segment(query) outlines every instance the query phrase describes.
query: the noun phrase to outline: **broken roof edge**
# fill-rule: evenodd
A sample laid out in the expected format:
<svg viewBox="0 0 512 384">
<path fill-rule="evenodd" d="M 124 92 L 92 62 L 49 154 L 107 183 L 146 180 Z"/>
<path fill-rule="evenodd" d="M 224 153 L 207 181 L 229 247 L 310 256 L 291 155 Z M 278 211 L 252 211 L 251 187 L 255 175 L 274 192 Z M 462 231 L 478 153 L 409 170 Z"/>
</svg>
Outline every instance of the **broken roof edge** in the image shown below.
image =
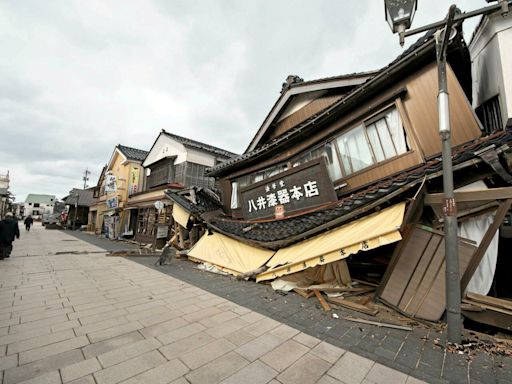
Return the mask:
<svg viewBox="0 0 512 384">
<path fill-rule="evenodd" d="M 218 177 L 224 175 L 232 170 L 254 161 L 270 151 L 278 148 L 284 143 L 295 138 L 298 134 L 316 127 L 322 122 L 327 119 L 331 119 L 337 114 L 344 112 L 348 109 L 352 108 L 353 104 L 371 96 L 372 92 L 376 91 L 388 81 L 390 76 L 394 76 L 403 75 L 403 70 L 414 62 L 420 62 L 429 54 L 435 53 L 435 42 L 433 38 L 433 31 L 429 31 L 419 39 L 404 52 L 388 65 L 377 72 L 378 73 L 350 92 L 345 96 L 313 117 L 296 126 L 289 131 L 258 148 L 206 170 L 207 176 Z M 463 36 L 458 33 L 454 39 L 464 42 Z"/>
<path fill-rule="evenodd" d="M 191 139 L 181 136 L 168 132 L 164 129 L 162 129 L 160 135 L 163 134 L 170 138 L 175 140 L 182 144 L 182 145 L 197 149 L 199 149 L 229 158 L 237 157 L 239 154 L 217 147 L 195 140 Z"/>
</svg>

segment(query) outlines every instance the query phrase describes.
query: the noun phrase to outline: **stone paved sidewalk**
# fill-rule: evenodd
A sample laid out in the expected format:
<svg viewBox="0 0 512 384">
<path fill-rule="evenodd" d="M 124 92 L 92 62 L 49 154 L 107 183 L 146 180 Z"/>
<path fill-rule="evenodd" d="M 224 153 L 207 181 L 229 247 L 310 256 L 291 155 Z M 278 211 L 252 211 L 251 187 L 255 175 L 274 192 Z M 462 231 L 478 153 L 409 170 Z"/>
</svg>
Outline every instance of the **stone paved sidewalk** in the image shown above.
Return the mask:
<svg viewBox="0 0 512 384">
<path fill-rule="evenodd" d="M 36 225 L 30 233 L 22 233 L 22 239 L 15 242 L 12 258 L 0 262 L 0 375 L 3 383 L 96 383 L 100 384 L 127 383 L 284 383 L 318 383 L 323 384 L 350 383 L 416 383 L 420 381 L 368 359 L 347 351 L 223 298 L 175 278 L 122 258 L 104 256 L 100 248 L 77 239 L 62 231 L 46 230 Z M 84 254 L 69 253 L 79 250 Z"/>
</svg>

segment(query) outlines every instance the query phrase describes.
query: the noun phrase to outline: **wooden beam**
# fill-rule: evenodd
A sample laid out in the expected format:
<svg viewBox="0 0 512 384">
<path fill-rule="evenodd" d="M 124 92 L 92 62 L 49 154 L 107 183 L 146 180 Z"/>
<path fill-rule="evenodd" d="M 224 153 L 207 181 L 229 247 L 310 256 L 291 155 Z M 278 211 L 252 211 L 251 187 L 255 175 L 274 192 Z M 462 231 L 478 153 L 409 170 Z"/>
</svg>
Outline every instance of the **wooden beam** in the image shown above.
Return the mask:
<svg viewBox="0 0 512 384">
<path fill-rule="evenodd" d="M 484 201 L 495 200 L 512 199 L 512 187 L 504 187 L 502 188 L 497 188 L 482 190 L 462 191 L 458 191 L 454 192 L 456 202 L 467 202 Z M 428 205 L 442 204 L 443 200 L 443 193 L 435 193 L 431 194 L 426 194 L 425 199 L 425 204 Z"/>
<path fill-rule="evenodd" d="M 461 293 L 463 294 L 465 291 L 469 282 L 473 276 L 496 232 L 502 223 L 512 203 L 512 198 L 510 198 L 501 202 L 500 203 L 492 224 L 486 232 L 480 244 L 473 255 L 465 272 L 461 279 Z"/>
<path fill-rule="evenodd" d="M 313 291 L 320 303 L 321 304 L 324 311 L 330 311 L 331 309 L 329 305 L 325 300 L 322 295 L 317 289 L 313 289 Z"/>
<path fill-rule="evenodd" d="M 369 315 L 374 316 L 378 313 L 378 309 L 373 309 L 367 306 L 356 303 L 351 301 L 336 297 L 333 297 L 329 298 L 328 296 L 328 301 L 333 304 L 350 309 L 356 311 L 364 313 Z"/>
</svg>

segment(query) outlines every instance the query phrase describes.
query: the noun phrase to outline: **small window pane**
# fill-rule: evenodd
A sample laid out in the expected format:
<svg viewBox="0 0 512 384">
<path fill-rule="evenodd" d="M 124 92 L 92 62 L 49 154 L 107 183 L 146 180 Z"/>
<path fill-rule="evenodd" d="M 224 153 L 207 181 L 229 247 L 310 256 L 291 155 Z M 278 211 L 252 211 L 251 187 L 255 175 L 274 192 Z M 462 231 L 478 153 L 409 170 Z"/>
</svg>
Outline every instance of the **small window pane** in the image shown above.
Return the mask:
<svg viewBox="0 0 512 384">
<path fill-rule="evenodd" d="M 367 127 L 367 129 L 368 137 L 370 141 L 370 143 L 372 147 L 377 161 L 379 162 L 385 160 L 385 156 L 381 141 L 378 133 L 376 124 L 372 124 Z"/>
<path fill-rule="evenodd" d="M 387 113 L 385 118 L 388 126 L 389 131 L 394 142 L 397 154 L 401 154 L 407 152 L 408 148 L 407 147 L 405 134 L 398 110 L 394 108 Z"/>
<path fill-rule="evenodd" d="M 394 143 L 387 125 L 385 120 L 381 119 L 375 123 L 382 145 L 385 154 L 385 158 L 388 159 L 397 155 L 395 148 Z"/>
<path fill-rule="evenodd" d="M 333 144 L 334 143 L 327 143 L 325 147 L 324 156 L 326 160 L 327 168 L 330 177 L 332 181 L 338 180 L 338 179 L 342 178 L 342 174 L 340 164 L 337 153 Z"/>
<path fill-rule="evenodd" d="M 342 158 L 342 162 L 346 173 L 349 174 L 360 170 L 373 164 L 373 161 L 371 151 L 365 136 L 364 127 L 361 125 L 356 128 L 339 137 L 337 140 Z"/>
</svg>

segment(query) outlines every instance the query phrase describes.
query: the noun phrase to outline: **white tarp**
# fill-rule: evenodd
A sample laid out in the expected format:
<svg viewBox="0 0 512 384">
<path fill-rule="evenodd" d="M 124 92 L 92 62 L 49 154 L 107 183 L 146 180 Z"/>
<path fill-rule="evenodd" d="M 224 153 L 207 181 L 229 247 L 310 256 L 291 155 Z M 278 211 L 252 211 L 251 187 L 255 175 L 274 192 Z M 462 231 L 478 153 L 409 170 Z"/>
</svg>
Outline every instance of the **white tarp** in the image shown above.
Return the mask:
<svg viewBox="0 0 512 384">
<path fill-rule="evenodd" d="M 492 285 L 497 263 L 499 236 L 499 229 L 493 238 L 476 271 L 467 286 L 467 291 L 477 293 L 483 295 L 487 295 Z M 459 236 L 475 241 L 479 245 L 488 228 L 492 225 L 496 211 L 486 213 L 470 219 L 466 220 L 459 224 L 458 232 Z"/>
</svg>

